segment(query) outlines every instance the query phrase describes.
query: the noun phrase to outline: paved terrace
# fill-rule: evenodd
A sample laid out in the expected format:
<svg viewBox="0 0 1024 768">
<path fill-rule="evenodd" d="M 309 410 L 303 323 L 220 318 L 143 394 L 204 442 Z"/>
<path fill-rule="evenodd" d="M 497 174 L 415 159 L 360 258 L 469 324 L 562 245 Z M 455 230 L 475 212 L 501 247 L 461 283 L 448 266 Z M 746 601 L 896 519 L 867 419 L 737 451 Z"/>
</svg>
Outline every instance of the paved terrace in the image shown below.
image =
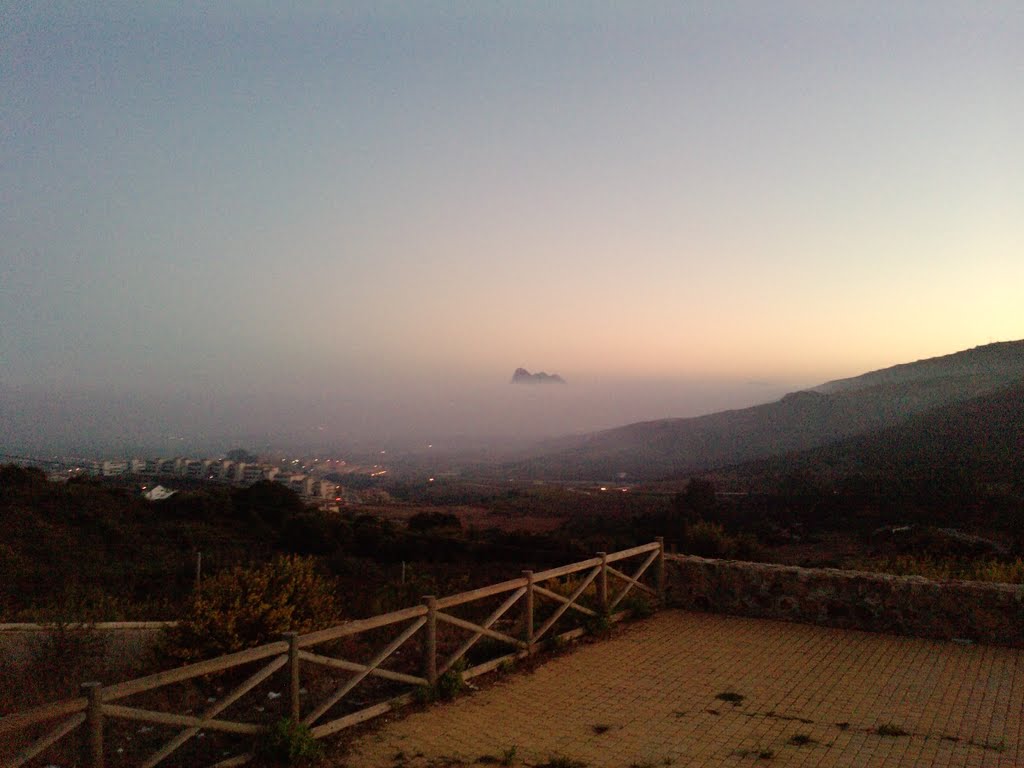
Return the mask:
<svg viewBox="0 0 1024 768">
<path fill-rule="evenodd" d="M 716 766 L 1016 766 L 1024 766 L 1024 651 L 715 615 L 667 611 L 642 622 L 618 629 L 610 640 L 586 645 L 524 674 L 514 674 L 474 694 L 391 722 L 355 740 L 349 753 L 330 762 L 355 768 L 389 766 L 410 768 L 494 764 L 515 747 L 513 766 L 542 765 L 557 755 L 591 767 Z"/>
</svg>

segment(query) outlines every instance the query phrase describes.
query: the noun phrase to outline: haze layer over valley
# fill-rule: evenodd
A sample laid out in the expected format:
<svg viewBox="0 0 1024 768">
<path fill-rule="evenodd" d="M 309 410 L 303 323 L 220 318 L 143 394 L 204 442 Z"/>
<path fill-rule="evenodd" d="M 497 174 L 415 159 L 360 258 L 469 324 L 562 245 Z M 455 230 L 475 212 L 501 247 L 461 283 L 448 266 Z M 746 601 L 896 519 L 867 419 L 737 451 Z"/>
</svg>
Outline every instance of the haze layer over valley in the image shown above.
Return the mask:
<svg viewBox="0 0 1024 768">
<path fill-rule="evenodd" d="M 793 388 L 790 383 L 700 380 L 624 380 L 573 377 L 569 384 L 554 386 L 516 386 L 498 372 L 493 379 L 376 382 L 350 386 L 338 380 L 334 391 L 265 393 L 233 394 L 207 390 L 173 393 L 33 392 L 27 388 L 0 389 L 4 404 L 4 448 L 13 452 L 91 454 L 143 453 L 157 455 L 200 453 L 213 456 L 237 445 L 300 450 L 414 451 L 433 450 L 440 452 L 484 447 L 500 451 L 521 449 L 536 440 L 590 432 L 639 421 L 674 416 L 692 416 L 774 400 Z"/>
</svg>

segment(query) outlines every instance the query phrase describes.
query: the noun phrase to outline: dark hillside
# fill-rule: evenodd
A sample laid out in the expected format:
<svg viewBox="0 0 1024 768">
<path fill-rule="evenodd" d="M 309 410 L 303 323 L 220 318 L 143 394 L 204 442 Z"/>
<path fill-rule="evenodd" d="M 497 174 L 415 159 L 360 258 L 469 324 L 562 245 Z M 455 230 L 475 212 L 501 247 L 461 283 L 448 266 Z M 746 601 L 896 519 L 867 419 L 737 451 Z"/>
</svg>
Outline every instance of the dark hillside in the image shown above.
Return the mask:
<svg viewBox="0 0 1024 768">
<path fill-rule="evenodd" d="M 1024 379 L 1024 341 L 992 345 L 874 373 L 855 379 L 822 386 L 829 391 L 803 391 L 789 394 L 777 402 L 693 418 L 651 421 L 548 443 L 528 459 L 506 467 L 506 471 L 528 477 L 579 479 L 628 477 L 650 479 L 692 472 L 818 447 L 844 438 L 887 428 L 928 410 L 971 399 Z"/>
<path fill-rule="evenodd" d="M 1024 341 L 995 343 L 947 355 L 894 366 L 851 378 L 828 382 L 813 389 L 824 394 L 861 389 L 884 384 L 899 384 L 945 378 L 959 378 L 992 383 L 1004 382 L 1021 377 L 1024 370 Z"/>
<path fill-rule="evenodd" d="M 914 476 L 924 472 L 955 470 L 968 474 L 977 481 L 1024 484 L 1024 381 L 960 403 L 942 407 L 911 418 L 902 424 L 865 435 L 840 441 L 824 447 L 736 467 L 726 473 L 738 477 L 755 477 L 759 475 L 776 475 L 805 470 L 837 476 L 859 473 Z"/>
</svg>

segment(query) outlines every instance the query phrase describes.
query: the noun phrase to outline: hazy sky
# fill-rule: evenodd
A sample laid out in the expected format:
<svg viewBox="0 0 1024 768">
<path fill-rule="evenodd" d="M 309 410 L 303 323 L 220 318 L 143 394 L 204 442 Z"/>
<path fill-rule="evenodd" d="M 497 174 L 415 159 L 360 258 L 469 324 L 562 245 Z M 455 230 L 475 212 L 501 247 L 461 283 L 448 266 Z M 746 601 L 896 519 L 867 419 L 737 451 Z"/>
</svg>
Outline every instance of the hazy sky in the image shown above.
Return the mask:
<svg viewBox="0 0 1024 768">
<path fill-rule="evenodd" d="M 97 429 L 117 441 L 119 412 L 133 439 L 204 428 L 248 434 L 287 425 L 345 435 L 393 434 L 408 424 L 427 434 L 569 431 L 767 400 L 792 388 L 1024 334 L 1024 6 L 1020 3 L 650 3 L 275 3 L 0 3 L 0 398 L 0 444 Z M 576 391 L 538 410 L 506 384 L 516 366 L 560 372 Z"/>
</svg>

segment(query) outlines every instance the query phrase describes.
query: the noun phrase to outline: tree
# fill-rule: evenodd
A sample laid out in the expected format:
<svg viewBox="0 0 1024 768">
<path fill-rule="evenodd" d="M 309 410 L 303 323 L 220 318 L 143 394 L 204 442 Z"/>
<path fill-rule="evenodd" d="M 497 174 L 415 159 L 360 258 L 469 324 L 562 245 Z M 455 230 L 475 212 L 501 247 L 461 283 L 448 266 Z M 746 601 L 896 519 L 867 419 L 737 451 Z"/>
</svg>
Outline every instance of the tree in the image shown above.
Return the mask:
<svg viewBox="0 0 1024 768">
<path fill-rule="evenodd" d="M 680 515 L 685 524 L 693 523 L 699 520 L 709 519 L 717 507 L 716 488 L 713 482 L 699 477 L 689 478 L 686 488 L 673 497 L 673 510 Z"/>
<path fill-rule="evenodd" d="M 300 497 L 293 491 L 279 483 L 264 480 L 235 492 L 234 501 L 237 512 L 243 516 L 247 516 L 276 530 L 280 529 L 288 518 L 303 511 L 304 507 Z"/>
</svg>

